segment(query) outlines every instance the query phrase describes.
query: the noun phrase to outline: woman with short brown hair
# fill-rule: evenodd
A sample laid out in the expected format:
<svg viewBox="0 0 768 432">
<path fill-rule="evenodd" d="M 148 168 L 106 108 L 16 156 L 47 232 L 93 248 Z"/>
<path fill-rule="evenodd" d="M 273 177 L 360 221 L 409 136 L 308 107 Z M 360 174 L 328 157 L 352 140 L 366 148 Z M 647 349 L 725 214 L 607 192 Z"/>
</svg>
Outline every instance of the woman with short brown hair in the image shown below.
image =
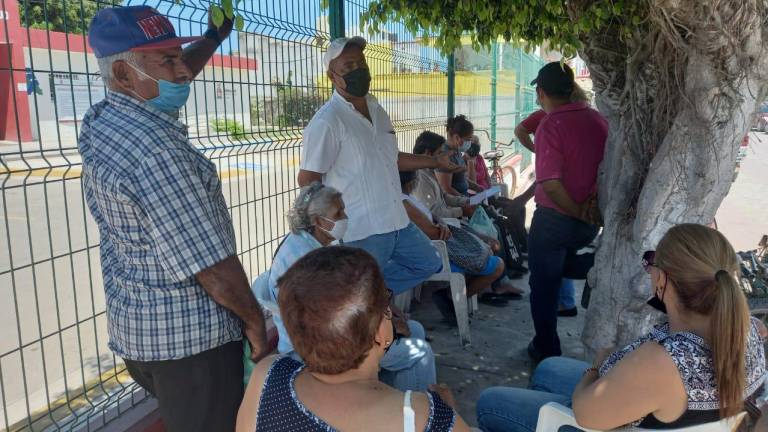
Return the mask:
<svg viewBox="0 0 768 432">
<path fill-rule="evenodd" d="M 278 281 L 280 310 L 295 350 L 304 360 L 303 364 L 289 357 L 267 357 L 256 366 L 238 415 L 237 432 L 270 431 L 326 431 L 345 430 L 386 431 L 467 431 L 468 427 L 451 407 L 453 400 L 448 390 L 441 387 L 427 393 L 401 392 L 382 383 L 378 378 L 380 360 L 396 339 L 389 307 L 391 292 L 387 289 L 375 260 L 361 249 L 338 246 L 332 246 L 312 251 L 297 261 Z"/>
</svg>

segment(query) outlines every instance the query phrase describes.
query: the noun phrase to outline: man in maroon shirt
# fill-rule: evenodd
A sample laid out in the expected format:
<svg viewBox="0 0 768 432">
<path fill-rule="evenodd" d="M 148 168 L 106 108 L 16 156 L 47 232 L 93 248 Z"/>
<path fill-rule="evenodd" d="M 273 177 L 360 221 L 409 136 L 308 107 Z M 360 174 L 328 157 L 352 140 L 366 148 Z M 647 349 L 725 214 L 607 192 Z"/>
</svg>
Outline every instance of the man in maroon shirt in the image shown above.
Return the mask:
<svg viewBox="0 0 768 432">
<path fill-rule="evenodd" d="M 541 121 L 535 135 L 536 163 L 536 181 L 535 200 L 537 208 L 534 214 L 529 235 L 530 301 L 536 335 L 528 348 L 529 355 L 535 360 L 561 355 L 560 343 L 557 331 L 558 295 L 563 277 L 577 278 L 585 270 L 577 267 L 576 251 L 588 245 L 598 233 L 593 216 L 593 209 L 597 188 L 597 174 L 603 156 L 608 127 L 606 119 L 583 102 L 571 103 L 570 99 L 575 86 L 573 71 L 566 65 L 555 61 L 543 66 L 534 82 L 538 98 L 546 115 Z"/>
</svg>

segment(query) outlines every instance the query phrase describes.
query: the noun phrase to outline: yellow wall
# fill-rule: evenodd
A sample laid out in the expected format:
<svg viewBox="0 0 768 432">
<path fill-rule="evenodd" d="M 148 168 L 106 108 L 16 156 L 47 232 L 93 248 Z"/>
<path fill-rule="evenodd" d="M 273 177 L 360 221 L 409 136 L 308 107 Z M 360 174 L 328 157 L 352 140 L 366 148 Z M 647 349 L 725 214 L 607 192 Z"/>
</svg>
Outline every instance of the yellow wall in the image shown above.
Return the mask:
<svg viewBox="0 0 768 432">
<path fill-rule="evenodd" d="M 392 73 L 393 52 L 390 46 L 384 43 L 369 43 L 366 49 L 366 55 L 372 76 L 371 92 L 375 94 L 385 92 L 395 97 L 399 94 L 411 94 L 442 95 L 447 94 L 447 76 L 444 72 L 406 73 Z M 456 73 L 456 96 L 491 96 L 491 70 L 485 71 L 460 71 Z M 497 71 L 497 95 L 514 95 L 516 73 L 512 70 Z M 317 79 L 318 85 L 330 87 L 330 83 L 325 75 Z M 465 44 L 471 44 L 468 37 Z"/>
<path fill-rule="evenodd" d="M 371 67 L 372 77 L 371 89 L 372 93 L 383 92 L 391 93 L 391 97 L 399 94 L 417 94 L 438 95 L 447 93 L 447 77 L 445 73 L 439 72 L 415 73 L 394 73 L 377 74 Z M 456 96 L 491 96 L 491 71 L 481 71 L 475 72 L 461 71 L 456 73 Z M 515 71 L 498 71 L 497 76 L 497 95 L 514 95 L 515 89 Z M 318 78 L 318 83 L 322 86 L 331 86 L 326 76 Z"/>
</svg>

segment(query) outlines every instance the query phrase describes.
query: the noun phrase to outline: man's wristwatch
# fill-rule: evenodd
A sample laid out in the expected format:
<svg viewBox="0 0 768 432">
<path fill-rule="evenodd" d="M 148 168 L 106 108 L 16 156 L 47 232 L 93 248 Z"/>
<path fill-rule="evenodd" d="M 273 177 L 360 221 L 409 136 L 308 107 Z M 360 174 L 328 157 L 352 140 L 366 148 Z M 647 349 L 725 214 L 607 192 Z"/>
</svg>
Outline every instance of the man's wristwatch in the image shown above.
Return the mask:
<svg viewBox="0 0 768 432">
<path fill-rule="evenodd" d="M 222 41 L 220 37 L 217 29 L 214 28 L 210 28 L 204 33 L 203 37 L 207 39 L 213 40 L 217 45 L 221 45 Z"/>
</svg>

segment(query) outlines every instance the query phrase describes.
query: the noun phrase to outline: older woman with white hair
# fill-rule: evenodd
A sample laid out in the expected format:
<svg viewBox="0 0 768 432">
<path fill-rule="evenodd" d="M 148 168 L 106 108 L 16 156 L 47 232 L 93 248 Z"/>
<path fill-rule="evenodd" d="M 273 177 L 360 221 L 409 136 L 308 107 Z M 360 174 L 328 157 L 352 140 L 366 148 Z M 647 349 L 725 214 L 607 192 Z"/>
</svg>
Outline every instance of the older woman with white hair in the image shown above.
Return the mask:
<svg viewBox="0 0 768 432">
<path fill-rule="evenodd" d="M 268 277 L 267 303 L 278 304 L 278 281 L 293 264 L 309 252 L 328 245 L 342 238 L 346 230 L 347 218 L 341 193 L 335 189 L 318 182 L 314 182 L 301 190 L 288 216 L 290 231 L 277 250 Z M 434 355 L 430 346 L 425 340 L 425 330 L 418 322 L 404 319 L 401 315 L 395 317 L 393 321 L 399 337 L 392 345 L 380 363 L 382 381 L 402 391 L 412 390 L 423 391 L 436 382 Z M 300 360 L 294 348 L 278 309 L 272 308 L 273 318 L 279 334 L 278 351 Z"/>
</svg>

